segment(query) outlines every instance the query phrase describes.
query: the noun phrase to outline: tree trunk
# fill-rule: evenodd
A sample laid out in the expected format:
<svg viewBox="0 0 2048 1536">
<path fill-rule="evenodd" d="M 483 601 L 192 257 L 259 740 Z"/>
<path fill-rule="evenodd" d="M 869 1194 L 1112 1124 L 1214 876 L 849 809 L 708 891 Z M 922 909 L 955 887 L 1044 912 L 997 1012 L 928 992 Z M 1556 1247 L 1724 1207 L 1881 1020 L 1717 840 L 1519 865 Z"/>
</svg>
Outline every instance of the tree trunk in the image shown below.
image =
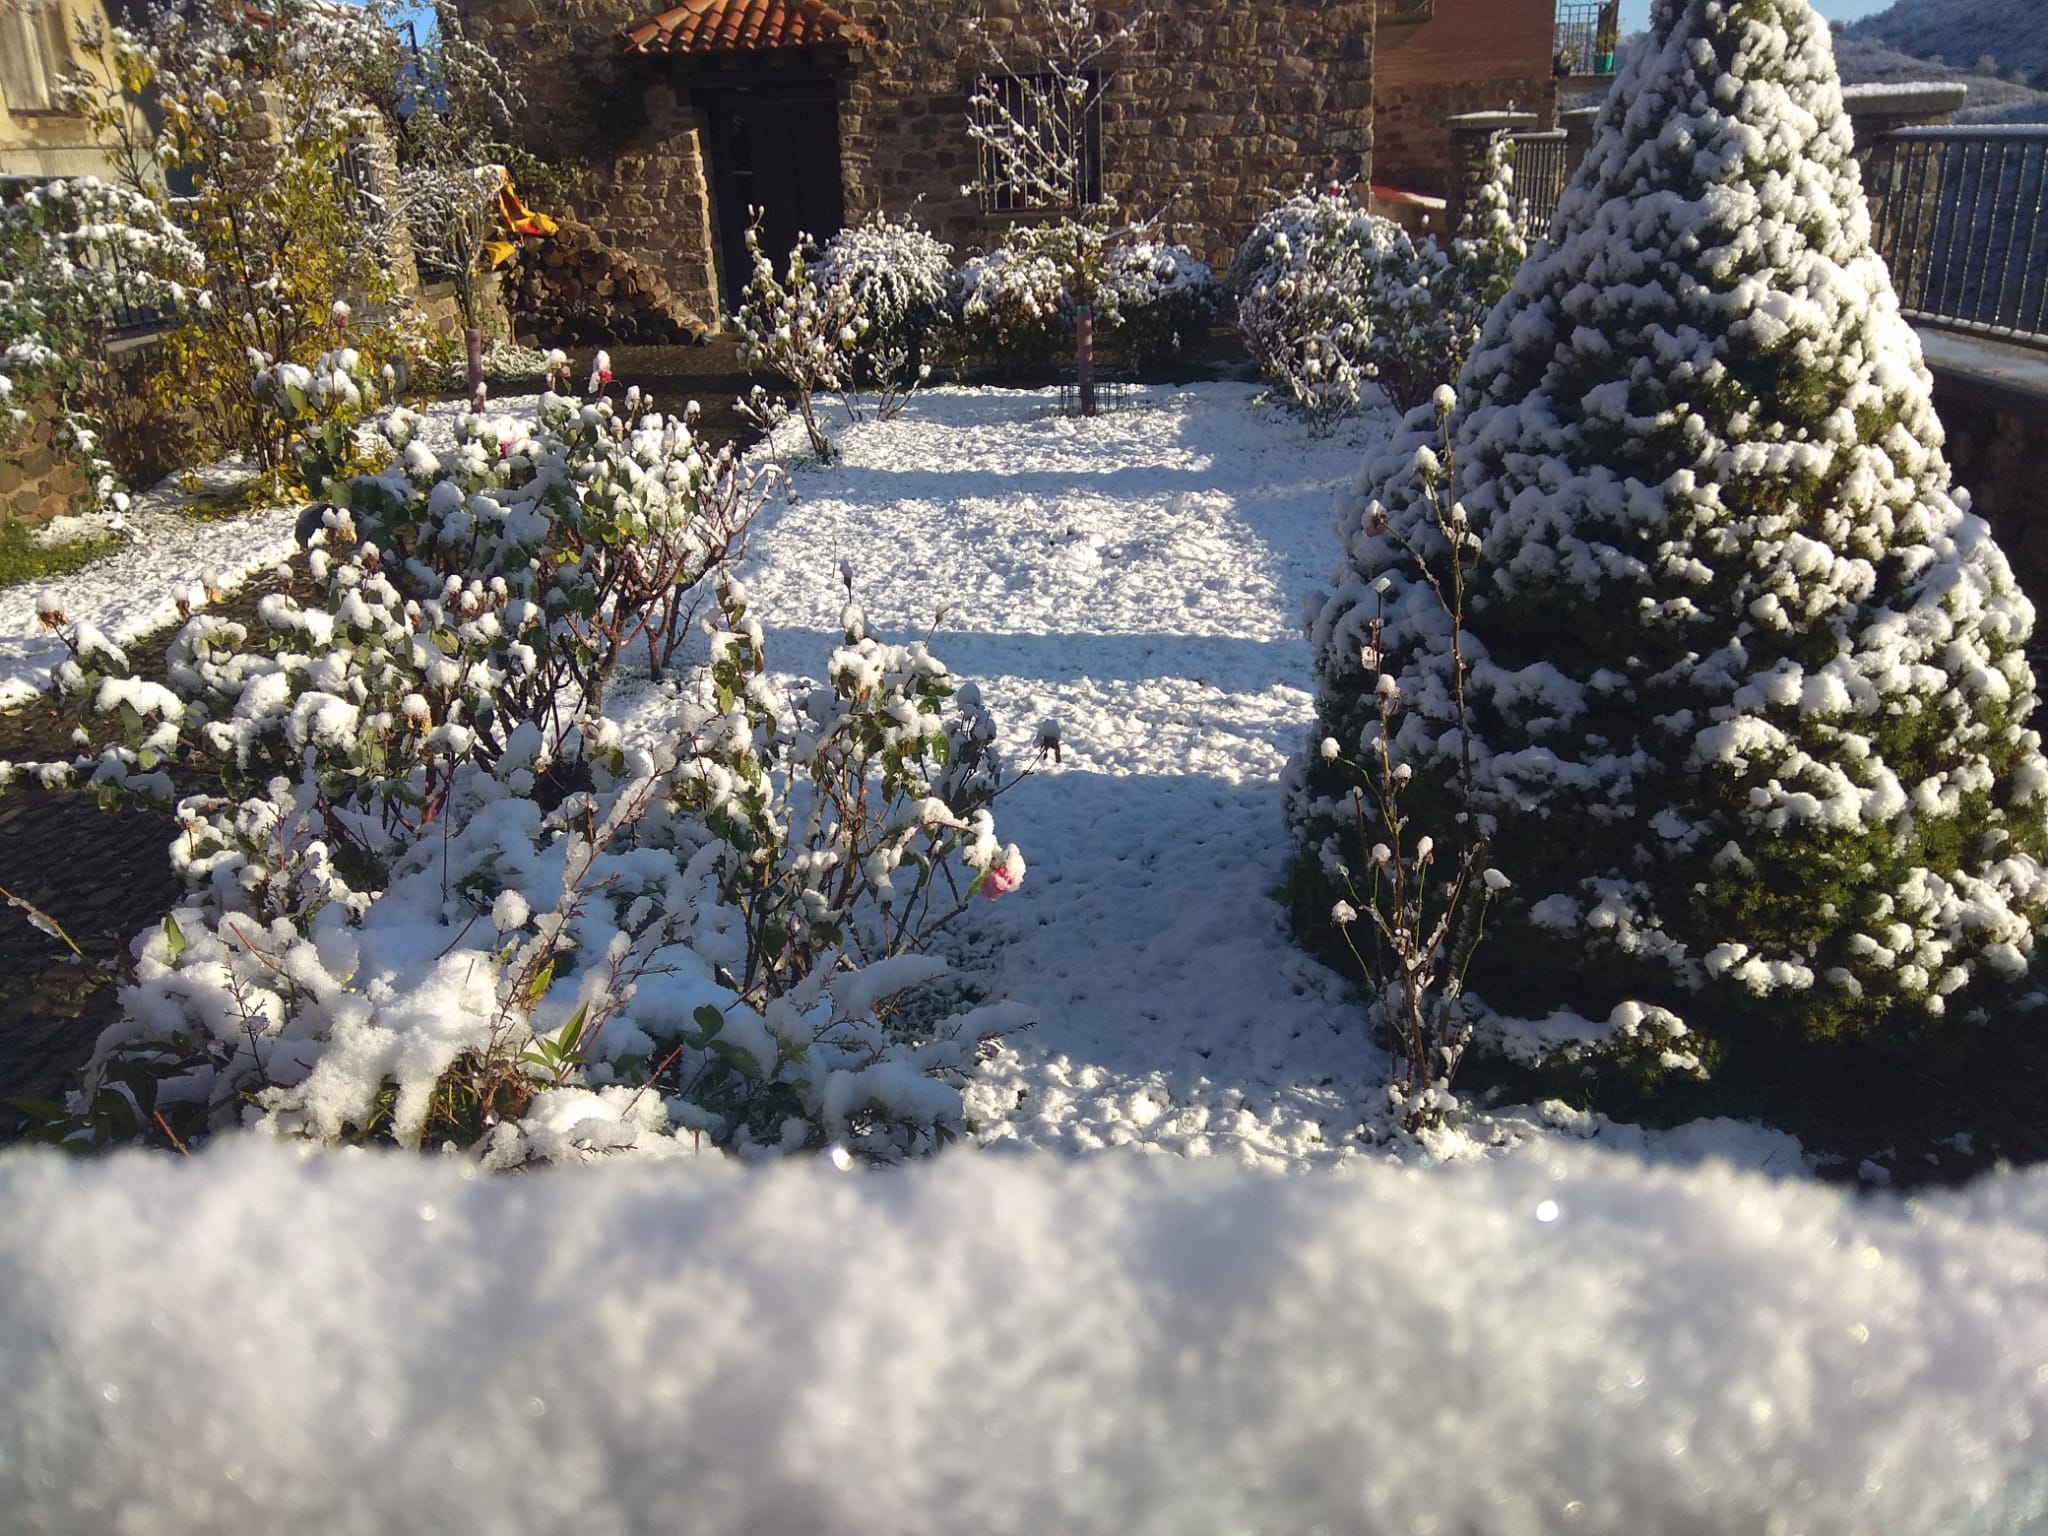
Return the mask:
<svg viewBox="0 0 2048 1536">
<path fill-rule="evenodd" d="M 1076 304 L 1076 362 L 1079 414 L 1085 418 L 1097 415 L 1097 406 L 1094 376 L 1094 336 L 1092 306 L 1085 302 Z"/>
<path fill-rule="evenodd" d="M 465 328 L 464 337 L 466 360 L 466 384 L 469 395 L 473 400 L 484 383 L 484 371 L 482 353 L 482 335 L 479 327 L 472 325 Z"/>
</svg>

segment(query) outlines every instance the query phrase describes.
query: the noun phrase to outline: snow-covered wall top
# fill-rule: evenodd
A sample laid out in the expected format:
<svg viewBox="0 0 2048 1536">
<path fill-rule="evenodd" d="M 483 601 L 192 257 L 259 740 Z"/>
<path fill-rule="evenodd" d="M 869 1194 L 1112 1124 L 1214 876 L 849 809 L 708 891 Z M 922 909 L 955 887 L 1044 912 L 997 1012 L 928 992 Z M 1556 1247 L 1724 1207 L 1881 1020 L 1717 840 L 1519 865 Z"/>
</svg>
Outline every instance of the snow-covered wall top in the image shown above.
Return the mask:
<svg viewBox="0 0 2048 1536">
<path fill-rule="evenodd" d="M 1709 1165 L 1684 1172 L 1576 1149 L 1463 1169 L 1288 1178 L 1137 1156 L 1076 1163 L 964 1155 L 890 1175 L 837 1174 L 822 1164 L 743 1174 L 711 1161 L 480 1180 L 452 1162 L 328 1157 L 245 1143 L 183 1163 L 134 1155 L 91 1164 L 20 1152 L 0 1159 L 0 1522 L 10 1533 L 685 1532 L 1909 1532 L 2033 1530 L 2048 1511 L 2048 1175 L 2038 1170 L 1903 1204 Z"/>
</svg>

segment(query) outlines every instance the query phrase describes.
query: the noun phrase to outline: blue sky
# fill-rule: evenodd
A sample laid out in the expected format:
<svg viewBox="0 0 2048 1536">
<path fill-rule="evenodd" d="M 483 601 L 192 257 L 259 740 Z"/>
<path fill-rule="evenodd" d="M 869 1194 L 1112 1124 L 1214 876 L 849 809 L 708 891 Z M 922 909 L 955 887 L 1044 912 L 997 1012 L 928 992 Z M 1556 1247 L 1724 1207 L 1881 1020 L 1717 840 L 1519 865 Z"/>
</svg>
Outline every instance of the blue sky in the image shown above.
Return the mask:
<svg viewBox="0 0 2048 1536">
<path fill-rule="evenodd" d="M 1815 0 L 1816 7 L 1822 15 L 1831 19 L 1851 20 L 1871 15 L 1888 8 L 1893 0 Z M 1622 26 L 1625 33 L 1647 27 L 1652 0 L 1624 0 L 1622 11 Z"/>
</svg>

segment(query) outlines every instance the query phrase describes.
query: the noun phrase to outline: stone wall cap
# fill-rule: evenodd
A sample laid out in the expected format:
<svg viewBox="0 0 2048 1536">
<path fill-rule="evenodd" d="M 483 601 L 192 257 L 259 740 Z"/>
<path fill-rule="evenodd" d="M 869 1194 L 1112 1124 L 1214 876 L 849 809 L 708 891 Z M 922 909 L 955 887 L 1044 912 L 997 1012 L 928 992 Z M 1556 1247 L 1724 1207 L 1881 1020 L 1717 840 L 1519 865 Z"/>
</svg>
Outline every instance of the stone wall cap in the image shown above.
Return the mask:
<svg viewBox="0 0 2048 1536">
<path fill-rule="evenodd" d="M 1845 107 L 1852 116 L 1918 115 L 1951 112 L 1962 107 L 1970 90 L 1965 82 L 1943 81 L 1903 81 L 1844 86 L 1842 94 Z"/>
<path fill-rule="evenodd" d="M 1454 130 L 1486 130 L 1509 129 L 1537 122 L 1537 115 L 1532 112 L 1493 110 L 1450 115 L 1443 121 Z"/>
</svg>

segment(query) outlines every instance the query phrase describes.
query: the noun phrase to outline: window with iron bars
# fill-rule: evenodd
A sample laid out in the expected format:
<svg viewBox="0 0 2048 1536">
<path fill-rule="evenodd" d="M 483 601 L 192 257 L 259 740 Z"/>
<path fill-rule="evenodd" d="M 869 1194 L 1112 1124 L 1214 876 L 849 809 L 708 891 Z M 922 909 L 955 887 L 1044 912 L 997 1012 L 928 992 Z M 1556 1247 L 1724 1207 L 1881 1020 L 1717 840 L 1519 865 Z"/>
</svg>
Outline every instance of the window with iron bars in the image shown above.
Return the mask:
<svg viewBox="0 0 2048 1536">
<path fill-rule="evenodd" d="M 998 213 L 1076 210 L 1103 201 L 1102 120 L 1103 81 L 1097 73 L 1085 74 L 1085 92 L 1071 92 L 1069 80 L 1052 73 L 984 77 L 976 85 L 977 118 L 983 128 L 998 132 L 1007 120 L 1038 148 L 1032 159 L 1056 173 L 1042 178 L 1063 182 L 1055 196 L 1009 162 L 1015 158 L 983 141 L 981 148 L 981 183 L 985 212 Z"/>
</svg>

